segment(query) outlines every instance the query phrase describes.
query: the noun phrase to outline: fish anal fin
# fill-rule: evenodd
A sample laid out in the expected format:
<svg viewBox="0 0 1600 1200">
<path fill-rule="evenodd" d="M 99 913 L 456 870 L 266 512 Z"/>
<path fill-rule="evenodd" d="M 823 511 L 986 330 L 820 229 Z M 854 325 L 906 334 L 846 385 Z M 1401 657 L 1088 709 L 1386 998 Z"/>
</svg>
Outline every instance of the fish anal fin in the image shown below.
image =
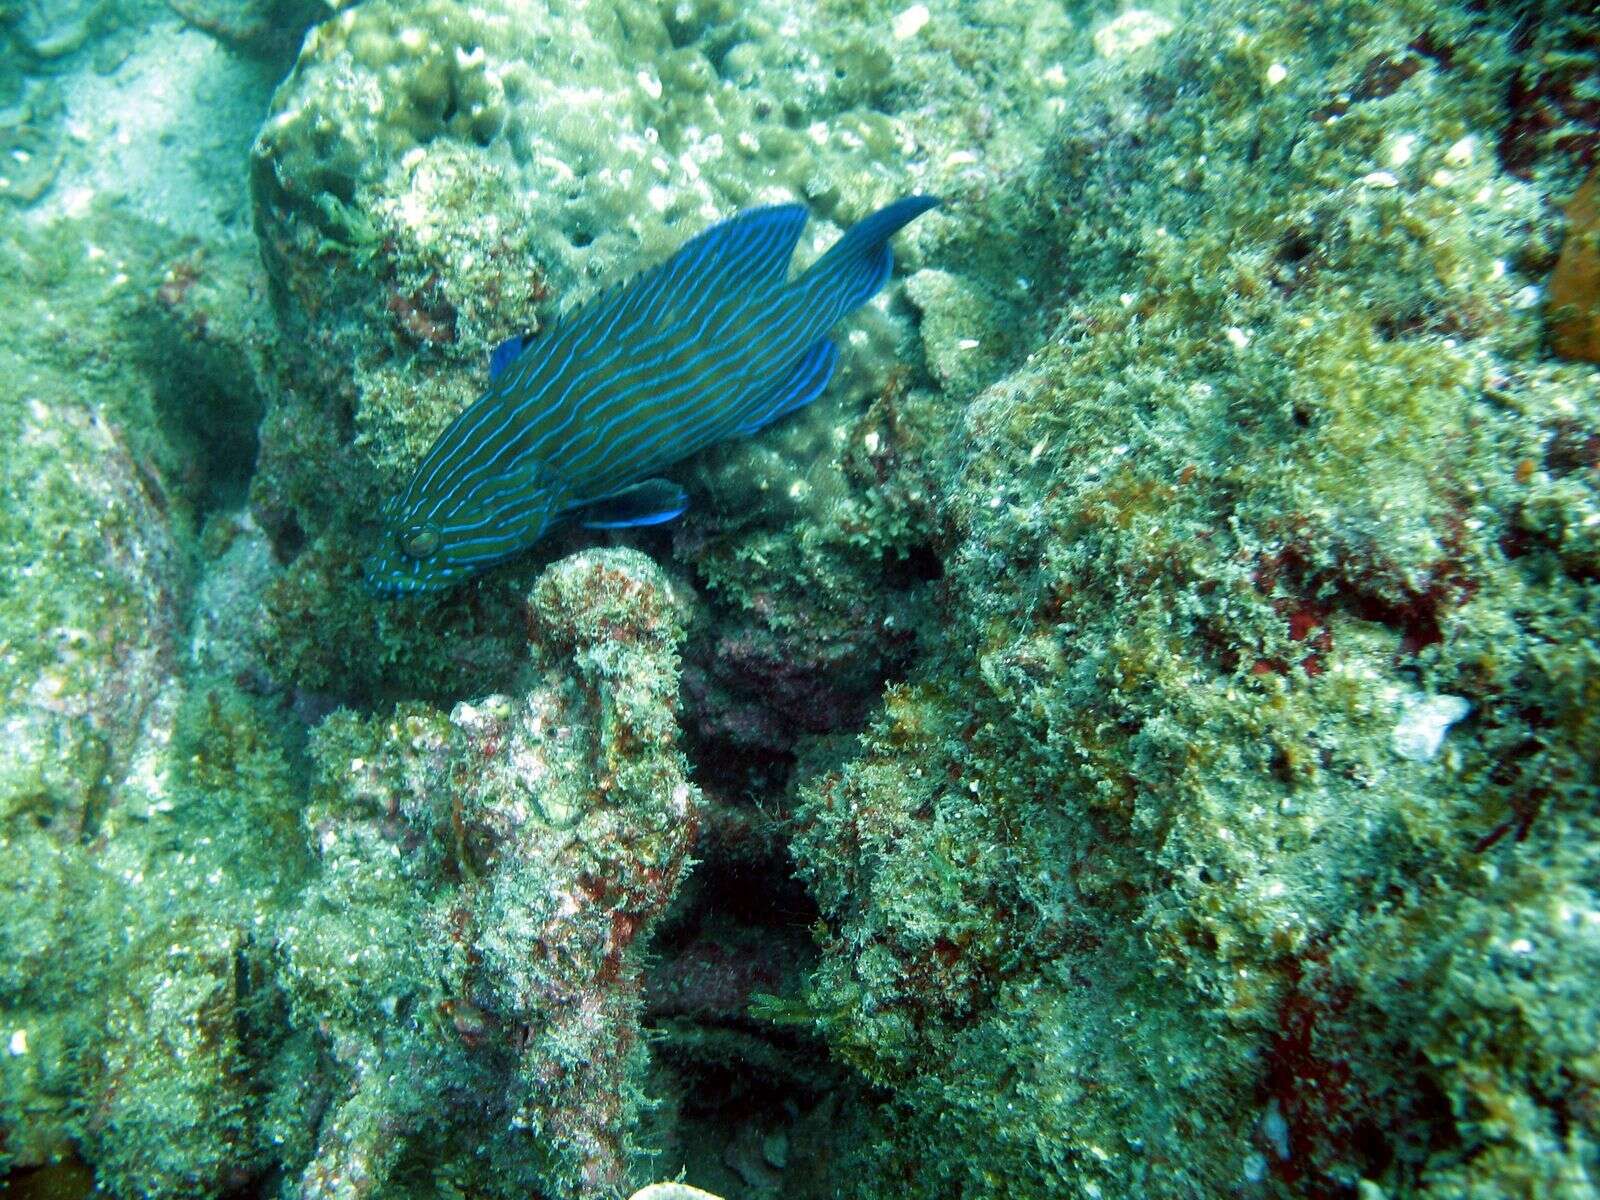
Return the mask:
<svg viewBox="0 0 1600 1200">
<path fill-rule="evenodd" d="M 586 507 L 581 523 L 584 527 L 594 529 L 611 529 L 660 524 L 676 518 L 688 507 L 687 497 L 679 486 L 665 479 L 655 478 L 646 480 L 594 501 Z"/>
<path fill-rule="evenodd" d="M 831 339 L 821 338 L 809 348 L 774 391 L 765 397 L 754 413 L 733 432 L 733 436 L 748 436 L 776 420 L 808 404 L 819 396 L 828 384 L 838 361 L 838 348 Z"/>
</svg>

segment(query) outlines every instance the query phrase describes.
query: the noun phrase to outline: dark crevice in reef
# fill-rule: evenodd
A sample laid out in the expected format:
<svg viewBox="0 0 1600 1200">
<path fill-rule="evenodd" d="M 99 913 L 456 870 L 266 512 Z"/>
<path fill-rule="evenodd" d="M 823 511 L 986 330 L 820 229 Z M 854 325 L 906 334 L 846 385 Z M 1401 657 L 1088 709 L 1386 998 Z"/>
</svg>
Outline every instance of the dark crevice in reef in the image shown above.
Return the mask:
<svg viewBox="0 0 1600 1200">
<path fill-rule="evenodd" d="M 817 958 L 810 931 L 819 913 L 805 888 L 796 880 L 777 825 L 749 806 L 723 804 L 708 796 L 697 853 L 702 859 L 653 939 L 644 997 L 653 1055 L 652 1090 L 674 1109 L 675 1136 L 662 1149 L 660 1177 L 672 1177 L 682 1170 L 688 1182 L 726 1196 L 771 1188 L 781 1179 L 785 1195 L 828 1194 L 806 1182 L 822 1183 L 826 1154 L 811 1153 L 809 1144 L 835 1125 L 837 1097 L 851 1087 L 849 1070 L 831 1060 L 825 1044 L 803 1025 L 774 1023 L 751 1012 L 798 995 Z"/>
<path fill-rule="evenodd" d="M 187 313 L 175 299 L 169 306 L 164 297 L 180 294 L 170 280 L 161 290 L 162 303 L 151 321 L 132 330 L 130 340 L 150 381 L 156 427 L 164 446 L 154 454 L 164 485 L 187 503 L 197 527 L 213 513 L 242 509 L 255 471 L 259 447 L 259 431 L 267 405 L 247 364 L 232 356 L 223 345 L 207 339 L 204 316 Z M 179 264 L 185 271 L 197 271 L 191 264 Z"/>
<path fill-rule="evenodd" d="M 934 547 L 918 544 L 902 554 L 886 551 L 868 594 L 844 622 L 802 596 L 787 628 L 776 628 L 760 615 L 725 609 L 704 579 L 695 579 L 702 597 L 711 601 L 691 634 L 683 655 L 681 720 L 686 750 L 701 785 L 731 796 L 776 796 L 787 789 L 797 753 L 809 739 L 859 733 L 866 726 L 887 684 L 905 677 L 917 659 L 920 629 L 934 584 L 943 578 L 943 563 Z"/>
<path fill-rule="evenodd" d="M 923 584 L 936 582 L 944 578 L 944 564 L 936 549 L 925 543 L 911 546 L 903 555 L 887 551 L 883 558 L 883 573 L 885 586 L 897 591 L 903 591 Z"/>
<path fill-rule="evenodd" d="M 803 599 L 798 634 L 774 631 L 752 615 L 726 609 L 703 579 L 695 581 L 706 604 L 686 647 L 682 671 L 682 742 L 703 797 L 694 871 L 652 940 L 644 1001 L 653 1054 L 652 1090 L 672 1111 L 676 1134 L 662 1150 L 658 1174 L 675 1175 L 717 1194 L 780 1194 L 797 1198 L 838 1194 L 839 1129 L 866 1126 L 884 1099 L 868 1097 L 855 1071 L 834 1057 L 807 1012 L 806 984 L 819 962 L 813 932 L 821 913 L 790 858 L 788 817 L 797 785 L 838 753 L 871 718 L 887 681 L 904 676 L 917 657 L 920 614 L 945 570 L 935 547 L 922 545 L 884 556 L 866 589 L 861 613 L 831 629 L 823 623 L 833 610 L 819 607 L 808 625 Z"/>
<path fill-rule="evenodd" d="M 206 363 L 176 361 L 160 376 L 157 394 L 160 424 L 182 457 L 183 473 L 179 481 L 192 500 L 198 519 L 217 511 L 235 509 L 243 505 L 254 470 L 259 445 L 257 429 L 265 408 L 262 399 L 246 378 L 235 372 L 220 377 Z"/>
</svg>

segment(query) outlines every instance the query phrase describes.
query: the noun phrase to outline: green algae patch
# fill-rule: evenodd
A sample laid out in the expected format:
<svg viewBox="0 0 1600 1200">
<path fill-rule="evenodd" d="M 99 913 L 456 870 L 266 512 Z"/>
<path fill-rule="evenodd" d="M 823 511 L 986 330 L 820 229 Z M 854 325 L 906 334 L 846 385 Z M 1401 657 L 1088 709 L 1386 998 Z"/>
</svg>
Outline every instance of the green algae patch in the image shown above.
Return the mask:
<svg viewBox="0 0 1600 1200">
<path fill-rule="evenodd" d="M 7 502 L 0 506 L 0 679 L 6 714 L 7 752 L 0 778 L 0 836 L 9 862 L 0 1003 L 7 1013 L 7 1053 L 0 1061 L 0 1134 L 6 1165 L 25 1171 L 84 1160 L 107 1192 L 158 1197 L 213 1192 L 265 1166 L 258 1074 L 280 1049 L 274 997 L 253 932 L 274 897 L 291 888 L 303 861 L 293 841 L 273 842 L 273 830 L 292 833 L 300 787 L 293 744 L 275 707 L 192 668 L 189 620 L 197 599 L 195 530 L 205 519 L 204 458 L 162 421 L 163 383 L 151 362 L 203 352 L 209 312 L 210 348 L 229 343 L 245 376 L 248 313 L 233 315 L 209 276 L 175 277 L 170 266 L 192 248 L 106 205 L 93 205 L 84 217 L 39 231 L 9 226 L 0 253 L 22 287 L 0 318 L 0 362 L 18 392 L 0 411 Z"/>
</svg>

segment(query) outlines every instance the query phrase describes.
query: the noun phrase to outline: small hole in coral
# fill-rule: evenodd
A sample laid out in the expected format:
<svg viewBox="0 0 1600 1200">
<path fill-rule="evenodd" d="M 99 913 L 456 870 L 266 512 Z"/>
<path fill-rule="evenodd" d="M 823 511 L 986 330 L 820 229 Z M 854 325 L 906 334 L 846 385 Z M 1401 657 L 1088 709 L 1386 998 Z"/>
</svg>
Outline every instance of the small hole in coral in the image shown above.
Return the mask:
<svg viewBox="0 0 1600 1200">
<path fill-rule="evenodd" d="M 892 588 L 901 589 L 941 579 L 944 573 L 943 563 L 935 550 L 926 544 L 911 546 L 902 556 L 891 551 L 885 553 L 882 563 L 886 583 Z"/>
</svg>

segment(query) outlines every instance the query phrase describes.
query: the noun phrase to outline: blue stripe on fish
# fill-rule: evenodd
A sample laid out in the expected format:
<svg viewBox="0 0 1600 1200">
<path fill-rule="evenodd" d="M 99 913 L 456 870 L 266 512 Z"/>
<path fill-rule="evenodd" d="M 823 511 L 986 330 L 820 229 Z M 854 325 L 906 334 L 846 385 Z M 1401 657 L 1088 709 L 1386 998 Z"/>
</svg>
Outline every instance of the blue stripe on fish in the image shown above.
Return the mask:
<svg viewBox="0 0 1600 1200">
<path fill-rule="evenodd" d="M 509 338 L 491 355 L 490 388 L 446 427 L 415 469 L 405 489 L 386 506 L 384 543 L 367 564 L 368 583 L 384 594 L 441 589 L 529 547 L 557 522 L 587 507 L 585 524 L 605 528 L 670 520 L 683 510 L 682 492 L 654 474 L 709 445 L 752 433 L 817 398 L 837 366 L 838 350 L 827 335 L 834 323 L 878 292 L 893 271 L 888 238 L 939 201 L 918 195 L 897 201 L 856 224 L 792 283 L 787 269 L 808 214 L 799 204 L 749 210 L 702 232 L 662 264 L 588 301 L 536 339 Z"/>
</svg>

